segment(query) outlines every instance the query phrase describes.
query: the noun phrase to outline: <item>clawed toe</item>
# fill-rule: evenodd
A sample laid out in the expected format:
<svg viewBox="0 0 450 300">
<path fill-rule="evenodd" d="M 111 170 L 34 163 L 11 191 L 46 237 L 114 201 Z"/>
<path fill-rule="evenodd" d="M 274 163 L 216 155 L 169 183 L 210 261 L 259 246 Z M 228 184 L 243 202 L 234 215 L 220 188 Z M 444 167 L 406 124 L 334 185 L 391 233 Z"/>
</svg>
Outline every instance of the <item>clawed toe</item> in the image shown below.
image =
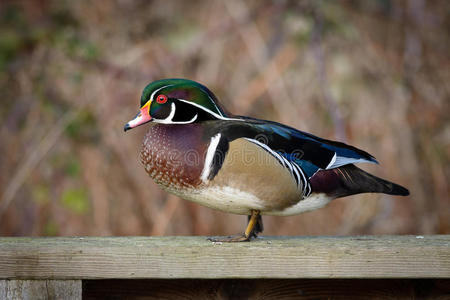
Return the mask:
<svg viewBox="0 0 450 300">
<path fill-rule="evenodd" d="M 208 240 L 212 242 L 240 242 L 249 241 L 251 238 L 251 236 L 246 236 L 245 234 L 241 234 L 239 235 L 235 235 L 224 237 L 209 237 Z"/>
<path fill-rule="evenodd" d="M 208 240 L 214 242 L 239 242 L 250 241 L 251 238 L 257 238 L 258 233 L 262 232 L 263 228 L 262 219 L 259 211 L 253 210 L 252 209 L 251 213 L 247 227 L 244 233 L 237 235 L 230 236 L 226 237 L 219 237 L 217 238 L 213 237 L 209 237 Z"/>
</svg>

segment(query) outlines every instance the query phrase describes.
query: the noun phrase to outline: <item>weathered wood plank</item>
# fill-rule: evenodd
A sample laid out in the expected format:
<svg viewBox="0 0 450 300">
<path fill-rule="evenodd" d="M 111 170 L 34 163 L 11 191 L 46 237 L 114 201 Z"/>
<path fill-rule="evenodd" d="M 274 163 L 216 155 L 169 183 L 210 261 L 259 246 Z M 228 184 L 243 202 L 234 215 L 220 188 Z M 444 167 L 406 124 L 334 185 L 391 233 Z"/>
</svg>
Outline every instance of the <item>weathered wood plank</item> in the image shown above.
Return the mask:
<svg viewBox="0 0 450 300">
<path fill-rule="evenodd" d="M 82 298 L 82 284 L 81 280 L 0 280 L 0 300 L 6 299 L 10 300 L 21 299 L 39 300 L 40 299 L 56 299 L 79 300 Z"/>
<path fill-rule="evenodd" d="M 205 237 L 133 237 L 37 238 L 0 238 L 0 279 L 46 279 L 169 278 L 202 278 L 206 279 L 221 278 L 450 278 L 450 235 L 423 236 L 424 237 L 405 236 L 321 237 L 266 237 L 247 243 L 218 244 L 207 241 Z"/>
</svg>

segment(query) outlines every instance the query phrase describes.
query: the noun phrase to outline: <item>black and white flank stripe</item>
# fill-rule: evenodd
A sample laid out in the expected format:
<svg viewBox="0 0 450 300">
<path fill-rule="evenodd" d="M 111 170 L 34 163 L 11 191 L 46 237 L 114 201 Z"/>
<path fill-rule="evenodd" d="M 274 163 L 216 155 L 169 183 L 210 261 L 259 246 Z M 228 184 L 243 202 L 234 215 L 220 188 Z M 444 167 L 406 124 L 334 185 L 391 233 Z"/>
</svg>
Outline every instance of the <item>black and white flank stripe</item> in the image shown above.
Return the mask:
<svg viewBox="0 0 450 300">
<path fill-rule="evenodd" d="M 228 141 L 219 133 L 212 137 L 210 141 L 207 151 L 204 163 L 204 167 L 201 174 L 200 178 L 203 182 L 207 182 L 215 177 L 220 169 L 223 163 L 225 156 L 228 151 L 229 147 Z"/>
</svg>

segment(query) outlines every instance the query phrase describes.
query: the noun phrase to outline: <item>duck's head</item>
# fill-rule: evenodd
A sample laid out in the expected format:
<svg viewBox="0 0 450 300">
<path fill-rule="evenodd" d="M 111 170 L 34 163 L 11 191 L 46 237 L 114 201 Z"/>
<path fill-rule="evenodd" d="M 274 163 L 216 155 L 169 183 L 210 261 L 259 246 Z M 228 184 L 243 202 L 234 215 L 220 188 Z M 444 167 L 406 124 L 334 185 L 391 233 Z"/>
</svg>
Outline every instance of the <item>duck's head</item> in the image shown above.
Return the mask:
<svg viewBox="0 0 450 300">
<path fill-rule="evenodd" d="M 151 122 L 166 124 L 186 124 L 214 119 L 221 119 L 226 118 L 226 113 L 220 106 L 215 96 L 208 88 L 197 82 L 185 79 L 162 79 L 148 84 L 143 90 L 140 102 L 140 110 L 134 119 L 128 122 L 124 127 L 125 131 L 146 123 Z"/>
</svg>

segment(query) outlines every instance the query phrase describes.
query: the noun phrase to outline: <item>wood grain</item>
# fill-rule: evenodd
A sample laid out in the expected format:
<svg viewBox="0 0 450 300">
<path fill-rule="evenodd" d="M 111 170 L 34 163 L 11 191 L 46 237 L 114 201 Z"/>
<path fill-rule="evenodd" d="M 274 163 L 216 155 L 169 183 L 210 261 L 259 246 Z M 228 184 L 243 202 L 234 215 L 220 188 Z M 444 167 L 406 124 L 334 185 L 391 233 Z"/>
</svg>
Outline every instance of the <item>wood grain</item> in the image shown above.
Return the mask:
<svg viewBox="0 0 450 300">
<path fill-rule="evenodd" d="M 6 299 L 10 300 L 21 299 L 29 300 L 48 299 L 54 299 L 77 300 L 82 298 L 82 284 L 81 280 L 0 280 L 0 300 Z"/>
<path fill-rule="evenodd" d="M 450 235 L 436 235 L 423 237 L 409 236 L 314 237 L 266 237 L 245 243 L 220 244 L 207 241 L 205 237 L 113 237 L 9 238 L 0 238 L 0 279 L 97 279 L 120 278 L 124 279 L 153 278 L 167 279 L 178 278 L 201 278 L 205 279 L 224 278 L 425 278 L 450 278 Z"/>
</svg>

